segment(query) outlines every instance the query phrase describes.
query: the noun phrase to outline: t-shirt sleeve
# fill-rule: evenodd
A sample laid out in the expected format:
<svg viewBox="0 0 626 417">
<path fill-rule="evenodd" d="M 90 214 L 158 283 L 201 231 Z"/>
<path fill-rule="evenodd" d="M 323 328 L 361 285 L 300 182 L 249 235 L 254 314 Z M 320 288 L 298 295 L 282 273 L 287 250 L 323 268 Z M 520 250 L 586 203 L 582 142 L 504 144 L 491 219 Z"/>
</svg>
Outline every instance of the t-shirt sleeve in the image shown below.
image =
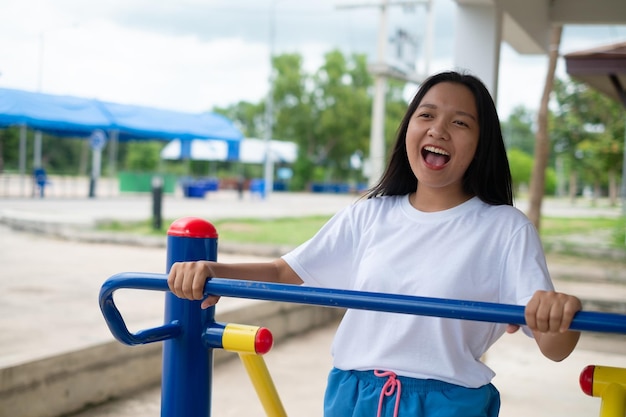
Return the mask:
<svg viewBox="0 0 626 417">
<path fill-rule="evenodd" d="M 550 278 L 542 245 L 538 233 L 532 224 L 528 223 L 520 228 L 510 239 L 506 254 L 502 276 L 503 280 L 502 285 L 502 303 L 525 305 L 537 290 L 555 290 Z"/>
<path fill-rule="evenodd" d="M 551 279 L 548 270 L 544 252 L 538 233 L 532 224 L 528 223 L 522 227 L 512 237 L 508 251 L 503 274 L 504 279 L 503 286 L 503 303 L 521 305 L 525 306 L 537 290 L 551 291 L 555 289 Z M 524 325 L 523 332 L 532 337 L 532 332 Z"/>
<path fill-rule="evenodd" d="M 337 213 L 310 239 L 282 257 L 299 276 L 306 285 L 342 289 L 348 288 L 353 260 L 352 254 L 355 243 L 354 229 L 352 225 L 351 206 Z"/>
</svg>

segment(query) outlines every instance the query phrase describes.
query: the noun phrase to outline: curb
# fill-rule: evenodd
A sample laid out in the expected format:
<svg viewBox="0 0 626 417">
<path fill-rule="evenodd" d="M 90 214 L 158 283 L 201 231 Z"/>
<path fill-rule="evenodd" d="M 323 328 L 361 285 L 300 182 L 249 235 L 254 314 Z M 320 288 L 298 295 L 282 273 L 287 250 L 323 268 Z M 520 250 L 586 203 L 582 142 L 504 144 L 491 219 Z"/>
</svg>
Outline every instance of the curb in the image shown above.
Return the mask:
<svg viewBox="0 0 626 417">
<path fill-rule="evenodd" d="M 115 340 L 60 355 L 0 369 L 0 415 L 16 417 L 58 417 L 81 411 L 109 401 L 126 397 L 132 393 L 156 386 L 161 382 L 162 357 L 162 343 L 133 346 L 126 346 Z M 271 330 L 275 343 L 299 334 L 334 323 L 342 316 L 344 310 L 315 306 L 259 301 L 246 306 L 217 314 L 216 319 L 225 323 L 231 322 L 262 326 Z M 214 367 L 238 357 L 235 353 L 216 348 L 213 352 Z"/>
<path fill-rule="evenodd" d="M 127 245 L 160 248 L 166 248 L 167 238 L 165 230 L 163 236 L 145 236 L 123 233 L 94 231 L 88 230 L 84 227 L 25 219 L 0 217 L 0 223 L 16 231 L 48 236 L 59 239 L 89 243 L 110 244 Z M 270 245 L 237 243 L 219 242 L 219 252 L 223 253 L 270 257 L 279 257 L 294 248 L 288 245 Z"/>
</svg>

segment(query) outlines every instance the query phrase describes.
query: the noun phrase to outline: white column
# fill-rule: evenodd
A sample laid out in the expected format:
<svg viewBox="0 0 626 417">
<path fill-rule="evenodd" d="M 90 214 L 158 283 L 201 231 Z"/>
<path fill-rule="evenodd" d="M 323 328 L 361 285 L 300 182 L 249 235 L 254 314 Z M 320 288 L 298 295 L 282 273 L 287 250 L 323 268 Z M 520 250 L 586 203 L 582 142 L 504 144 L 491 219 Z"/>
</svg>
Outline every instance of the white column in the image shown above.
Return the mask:
<svg viewBox="0 0 626 417">
<path fill-rule="evenodd" d="M 454 64 L 457 70 L 465 70 L 478 77 L 485 83 L 495 101 L 497 97 L 498 77 L 500 54 L 500 49 L 502 38 L 502 25 L 503 19 L 501 10 L 497 5 L 479 4 L 457 4 L 456 25 L 454 56 Z"/>
<path fill-rule="evenodd" d="M 109 131 L 108 152 L 108 174 L 110 181 L 110 195 L 112 196 L 116 194 L 117 188 L 115 186 L 117 183 L 116 176 L 117 178 L 117 169 L 118 147 L 118 130 L 114 129 Z"/>
<path fill-rule="evenodd" d="M 25 194 L 26 165 L 27 134 L 27 129 L 26 125 L 20 125 L 19 144 L 19 162 L 20 184 L 20 196 L 24 196 Z"/>
<path fill-rule="evenodd" d="M 369 165 L 369 186 L 373 185 L 378 182 L 384 170 L 385 158 L 385 141 L 384 134 L 385 112 L 385 98 L 387 86 L 387 77 L 382 73 L 379 72 L 375 74 L 375 86 L 373 102 L 370 138 Z M 381 6 L 380 20 L 378 32 L 377 64 L 382 68 L 386 58 L 387 32 L 387 18 L 388 0 L 384 0 Z"/>
</svg>

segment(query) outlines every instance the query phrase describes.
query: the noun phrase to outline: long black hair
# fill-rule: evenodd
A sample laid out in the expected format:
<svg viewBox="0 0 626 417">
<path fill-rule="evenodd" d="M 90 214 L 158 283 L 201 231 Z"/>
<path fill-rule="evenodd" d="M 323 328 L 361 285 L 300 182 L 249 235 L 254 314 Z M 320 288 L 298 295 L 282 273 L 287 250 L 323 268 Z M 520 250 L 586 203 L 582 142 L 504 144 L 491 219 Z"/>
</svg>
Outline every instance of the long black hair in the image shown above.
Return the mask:
<svg viewBox="0 0 626 417">
<path fill-rule="evenodd" d="M 387 195 L 404 195 L 416 191 L 418 181 L 409 164 L 406 146 L 406 135 L 410 119 L 425 95 L 432 87 L 442 82 L 458 83 L 467 87 L 473 93 L 478 114 L 479 138 L 474 158 L 463 176 L 463 188 L 466 193 L 477 196 L 486 203 L 493 205 L 513 205 L 513 200 L 510 170 L 499 119 L 492 97 L 482 81 L 472 75 L 451 71 L 434 74 L 422 83 L 410 104 L 398 130 L 396 141 L 391 153 L 387 167 L 379 182 L 366 192 L 365 198 Z"/>
</svg>

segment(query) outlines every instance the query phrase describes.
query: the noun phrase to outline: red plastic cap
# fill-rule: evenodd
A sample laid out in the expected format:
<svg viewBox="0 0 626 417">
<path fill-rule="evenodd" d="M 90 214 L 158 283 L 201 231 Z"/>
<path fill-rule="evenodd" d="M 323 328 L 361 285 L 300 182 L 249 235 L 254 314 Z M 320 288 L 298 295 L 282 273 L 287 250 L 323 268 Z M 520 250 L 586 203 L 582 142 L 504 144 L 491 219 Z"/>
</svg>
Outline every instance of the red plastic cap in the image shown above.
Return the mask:
<svg viewBox="0 0 626 417">
<path fill-rule="evenodd" d="M 581 373 L 579 379 L 580 386 L 583 392 L 589 396 L 593 396 L 593 379 L 595 370 L 595 366 L 591 365 L 585 367 Z"/>
<path fill-rule="evenodd" d="M 209 222 L 200 218 L 188 217 L 184 217 L 173 222 L 167 232 L 168 236 L 196 238 L 218 238 L 218 233 L 214 226 Z"/>
<path fill-rule="evenodd" d="M 266 328 L 260 327 L 257 332 L 255 336 L 255 352 L 260 355 L 262 355 L 270 351 L 273 345 L 273 336 L 271 332 Z"/>
</svg>

